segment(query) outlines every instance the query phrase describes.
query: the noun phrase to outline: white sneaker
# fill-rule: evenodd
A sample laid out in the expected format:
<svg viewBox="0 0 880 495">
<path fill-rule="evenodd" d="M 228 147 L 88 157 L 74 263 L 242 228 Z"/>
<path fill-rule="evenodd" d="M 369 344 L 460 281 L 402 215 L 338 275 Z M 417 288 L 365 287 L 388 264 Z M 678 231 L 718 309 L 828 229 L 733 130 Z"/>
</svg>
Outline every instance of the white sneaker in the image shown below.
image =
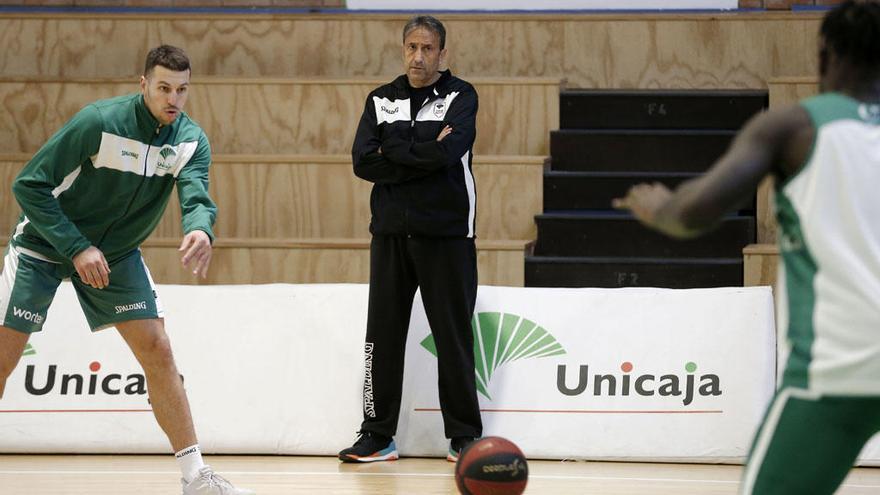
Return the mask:
<svg viewBox="0 0 880 495">
<path fill-rule="evenodd" d="M 181 479 L 182 489 L 183 495 L 253 495 L 256 493 L 250 490 L 235 488 L 231 483 L 222 477 L 214 473 L 212 468 L 207 465 L 200 469 L 197 477 L 188 483 L 185 479 Z"/>
</svg>

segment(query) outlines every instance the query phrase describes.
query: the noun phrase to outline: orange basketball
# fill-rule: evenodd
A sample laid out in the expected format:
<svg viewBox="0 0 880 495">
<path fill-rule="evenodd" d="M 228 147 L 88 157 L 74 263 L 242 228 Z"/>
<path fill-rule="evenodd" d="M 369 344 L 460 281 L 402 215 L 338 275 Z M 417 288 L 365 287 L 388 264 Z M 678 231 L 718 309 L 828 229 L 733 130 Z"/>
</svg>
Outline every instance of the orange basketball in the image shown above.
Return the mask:
<svg viewBox="0 0 880 495">
<path fill-rule="evenodd" d="M 474 442 L 465 448 L 461 453 L 457 462 L 455 472 L 455 478 L 458 489 L 462 495 L 517 495 L 522 494 L 526 487 L 528 476 L 528 468 L 524 453 L 512 442 L 502 437 L 485 437 Z"/>
</svg>

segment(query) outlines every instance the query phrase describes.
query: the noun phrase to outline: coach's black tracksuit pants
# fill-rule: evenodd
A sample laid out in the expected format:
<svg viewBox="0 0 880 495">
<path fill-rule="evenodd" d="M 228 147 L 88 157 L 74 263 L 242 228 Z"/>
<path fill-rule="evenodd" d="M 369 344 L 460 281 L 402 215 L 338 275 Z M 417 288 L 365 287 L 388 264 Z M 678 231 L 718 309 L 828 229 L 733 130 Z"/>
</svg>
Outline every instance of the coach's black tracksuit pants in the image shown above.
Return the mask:
<svg viewBox="0 0 880 495">
<path fill-rule="evenodd" d="M 475 306 L 477 287 L 476 253 L 474 239 L 436 238 L 374 235 L 371 243 L 370 282 L 365 355 L 367 367 L 364 388 L 364 419 L 361 430 L 392 436 L 396 433 L 401 401 L 406 340 L 415 291 L 420 288 L 426 315 L 436 344 L 439 380 L 439 398 L 447 438 L 459 436 L 479 437 L 483 433 L 476 390 L 471 320 Z"/>
</svg>

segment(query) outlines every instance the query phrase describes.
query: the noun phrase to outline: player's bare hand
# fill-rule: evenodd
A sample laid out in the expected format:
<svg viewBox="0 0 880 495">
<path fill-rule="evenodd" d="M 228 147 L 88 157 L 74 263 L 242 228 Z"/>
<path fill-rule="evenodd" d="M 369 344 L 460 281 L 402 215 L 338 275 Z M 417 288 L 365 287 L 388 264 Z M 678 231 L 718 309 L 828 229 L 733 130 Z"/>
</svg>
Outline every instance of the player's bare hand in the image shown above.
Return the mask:
<svg viewBox="0 0 880 495">
<path fill-rule="evenodd" d="M 94 246 L 90 246 L 73 257 L 72 261 L 77 273 L 83 282 L 92 287 L 98 289 L 103 289 L 109 285 L 109 278 L 110 270 L 109 265 L 102 252 Z"/>
<path fill-rule="evenodd" d="M 192 273 L 203 278 L 206 278 L 212 255 L 212 249 L 210 237 L 204 231 L 198 230 L 194 230 L 184 236 L 182 243 L 179 249 L 183 254 L 181 259 L 182 265 L 189 270 L 192 263 Z"/>
<path fill-rule="evenodd" d="M 650 225 L 653 221 L 657 211 L 668 200 L 672 193 L 667 187 L 659 183 L 648 184 L 642 183 L 631 187 L 625 197 L 621 198 L 617 198 L 612 201 L 612 206 L 617 209 L 630 210 L 636 218 L 645 223 Z"/>
<path fill-rule="evenodd" d="M 453 132 L 452 126 L 446 125 L 441 131 L 437 138 L 437 142 L 441 141 L 447 136 Z"/>
</svg>

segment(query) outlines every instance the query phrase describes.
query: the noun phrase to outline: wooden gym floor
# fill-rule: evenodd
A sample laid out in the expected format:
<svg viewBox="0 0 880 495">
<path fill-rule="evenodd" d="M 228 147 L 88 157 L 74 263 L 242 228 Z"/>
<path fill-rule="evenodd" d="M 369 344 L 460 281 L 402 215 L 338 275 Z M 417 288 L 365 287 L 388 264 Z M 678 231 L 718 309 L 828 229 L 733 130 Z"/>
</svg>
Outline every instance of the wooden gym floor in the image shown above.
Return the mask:
<svg viewBox="0 0 880 495">
<path fill-rule="evenodd" d="M 360 465 L 342 464 L 332 457 L 253 456 L 207 456 L 207 460 L 219 472 L 240 486 L 255 490 L 260 495 L 332 494 L 337 495 L 411 495 L 456 494 L 452 464 L 440 459 L 405 458 L 398 461 Z M 42 455 L 0 455 L 0 492 L 4 495 L 161 495 L 180 494 L 177 466 L 170 456 Z M 742 466 L 590 462 L 530 461 L 530 478 L 526 495 L 547 495 L 589 494 L 612 495 L 646 494 L 653 495 L 735 495 Z M 880 494 L 880 468 L 859 468 L 853 470 L 838 495 Z"/>
</svg>

